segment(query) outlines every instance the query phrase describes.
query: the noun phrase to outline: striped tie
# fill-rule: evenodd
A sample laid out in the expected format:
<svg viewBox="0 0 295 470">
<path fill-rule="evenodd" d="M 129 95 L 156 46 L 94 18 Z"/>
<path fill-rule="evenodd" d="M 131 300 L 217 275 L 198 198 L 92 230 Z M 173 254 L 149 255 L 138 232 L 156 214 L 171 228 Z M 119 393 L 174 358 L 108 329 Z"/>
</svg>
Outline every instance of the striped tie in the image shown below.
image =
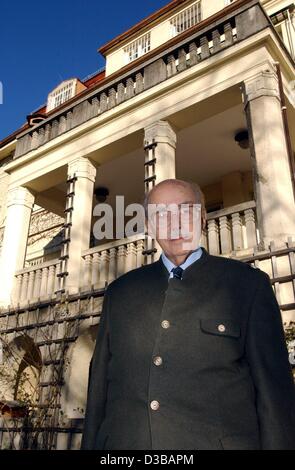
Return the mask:
<svg viewBox="0 0 295 470">
<path fill-rule="evenodd" d="M 178 266 L 174 268 L 170 271 L 173 273 L 173 277 L 181 280 L 182 279 L 183 269 L 180 267 Z"/>
</svg>

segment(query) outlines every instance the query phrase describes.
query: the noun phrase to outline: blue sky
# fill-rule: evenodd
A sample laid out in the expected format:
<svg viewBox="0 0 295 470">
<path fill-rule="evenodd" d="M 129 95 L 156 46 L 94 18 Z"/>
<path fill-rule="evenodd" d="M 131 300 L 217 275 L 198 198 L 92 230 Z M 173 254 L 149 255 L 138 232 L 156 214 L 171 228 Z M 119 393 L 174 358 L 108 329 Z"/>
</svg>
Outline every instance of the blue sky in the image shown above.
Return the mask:
<svg viewBox="0 0 295 470">
<path fill-rule="evenodd" d="M 170 1 L 168 0 L 149 0 L 145 2 L 130 0 L 118 1 L 86 0 L 58 0 L 42 1 L 33 0 L 27 1 L 11 0 L 1 3 L 0 22 L 0 80 L 3 85 L 3 102 L 0 106 L 0 140 L 19 128 L 26 120 L 26 116 L 41 105 L 45 103 L 49 92 L 64 79 L 75 77 L 82 79 L 104 66 L 104 60 L 96 49 Z"/>
</svg>

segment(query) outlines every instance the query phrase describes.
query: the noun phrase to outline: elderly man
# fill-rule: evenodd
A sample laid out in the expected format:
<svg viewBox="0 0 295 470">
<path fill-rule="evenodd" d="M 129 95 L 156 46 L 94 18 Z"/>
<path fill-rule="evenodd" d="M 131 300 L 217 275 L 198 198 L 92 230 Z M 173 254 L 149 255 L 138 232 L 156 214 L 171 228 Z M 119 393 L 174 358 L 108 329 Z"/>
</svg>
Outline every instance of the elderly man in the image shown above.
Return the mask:
<svg viewBox="0 0 295 470">
<path fill-rule="evenodd" d="M 163 251 L 158 261 L 131 271 L 112 282 L 106 290 L 95 350 L 91 363 L 85 424 L 82 442 L 82 449 L 198 450 L 206 449 L 295 449 L 295 391 L 284 336 L 280 311 L 267 274 L 239 261 L 211 255 L 200 244 L 201 227 L 205 225 L 205 208 L 201 190 L 197 185 L 179 180 L 164 180 L 151 190 L 145 203 L 156 209 L 147 214 L 152 228 Z M 186 228 L 193 229 L 176 234 L 183 220 L 168 213 L 171 205 L 179 207 L 179 212 L 187 215 Z M 167 216 L 170 236 L 159 237 L 163 215 Z M 194 218 L 194 208 L 201 204 L 202 209 Z"/>
</svg>

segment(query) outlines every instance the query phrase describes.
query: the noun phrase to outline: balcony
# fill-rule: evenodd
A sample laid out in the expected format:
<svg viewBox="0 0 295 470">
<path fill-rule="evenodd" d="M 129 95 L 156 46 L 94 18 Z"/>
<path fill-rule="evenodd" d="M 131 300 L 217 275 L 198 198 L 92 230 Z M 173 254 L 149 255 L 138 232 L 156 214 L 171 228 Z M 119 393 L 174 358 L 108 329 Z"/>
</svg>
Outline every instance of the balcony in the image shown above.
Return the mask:
<svg viewBox="0 0 295 470">
<path fill-rule="evenodd" d="M 247 1 L 240 0 L 228 8 L 226 13 L 220 12 L 190 28 L 156 49 L 123 68 L 117 73 L 112 74 L 101 83 L 98 89 L 84 95 L 79 99 L 71 100 L 45 120 L 31 129 L 18 136 L 15 155 L 15 160 L 42 147 L 61 136 L 65 136 L 72 130 L 88 122 L 90 123 L 96 118 L 118 107 L 123 103 L 131 100 L 160 83 L 164 83 L 182 74 L 185 70 L 196 67 L 200 67 L 201 63 L 267 28 L 274 30 L 271 22 L 257 0 Z"/>
</svg>

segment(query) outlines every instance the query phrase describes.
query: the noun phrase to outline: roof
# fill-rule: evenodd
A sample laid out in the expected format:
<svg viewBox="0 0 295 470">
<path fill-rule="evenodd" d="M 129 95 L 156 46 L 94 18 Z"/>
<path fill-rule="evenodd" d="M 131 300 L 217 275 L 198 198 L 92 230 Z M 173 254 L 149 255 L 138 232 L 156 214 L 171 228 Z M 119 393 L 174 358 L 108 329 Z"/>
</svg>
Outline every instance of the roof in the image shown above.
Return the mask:
<svg viewBox="0 0 295 470">
<path fill-rule="evenodd" d="M 104 57 L 108 51 L 116 45 L 129 37 L 133 35 L 141 29 L 143 28 L 167 13 L 172 11 L 182 4 L 187 3 L 189 0 L 173 0 L 167 4 L 136 24 L 126 31 L 119 35 L 114 38 L 99 48 L 98 50 Z"/>
<path fill-rule="evenodd" d="M 105 78 L 105 69 L 100 69 L 99 71 L 89 76 L 84 80 L 77 80 L 84 84 L 88 90 L 90 89 Z M 12 133 L 0 141 L 0 148 L 3 147 L 13 141 L 18 134 L 26 130 L 30 127 L 27 121 L 26 123 L 22 125 L 22 126 Z M 30 114 L 27 117 L 28 120 L 36 115 L 43 115 L 46 119 L 51 113 L 55 112 L 57 108 L 54 109 L 46 114 L 46 105 L 42 105 L 42 106 L 35 110 Z M 74 97 L 72 98 L 76 98 L 80 93 Z"/>
</svg>

